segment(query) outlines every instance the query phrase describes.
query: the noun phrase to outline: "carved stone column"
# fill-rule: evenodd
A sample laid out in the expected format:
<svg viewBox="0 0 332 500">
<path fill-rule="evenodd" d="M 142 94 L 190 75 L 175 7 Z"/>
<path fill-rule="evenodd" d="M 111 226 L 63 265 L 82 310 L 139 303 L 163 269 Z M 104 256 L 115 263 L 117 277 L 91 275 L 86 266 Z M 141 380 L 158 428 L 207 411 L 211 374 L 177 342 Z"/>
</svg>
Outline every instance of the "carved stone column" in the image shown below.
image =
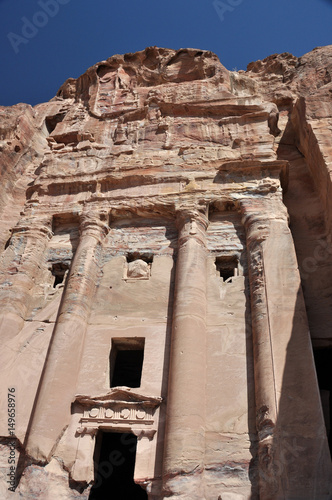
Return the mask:
<svg viewBox="0 0 332 500">
<path fill-rule="evenodd" d="M 80 239 L 73 260 L 63 294 L 57 319 L 52 336 L 28 432 L 26 449 L 28 454 L 37 460 L 48 460 L 67 424 L 72 400 L 75 393 L 77 379 L 80 367 L 82 350 L 92 302 L 94 297 L 95 289 L 99 268 L 97 260 L 97 255 L 102 239 L 108 231 L 108 226 L 100 220 L 98 215 L 89 213 L 82 216 L 80 228 Z"/>
<path fill-rule="evenodd" d="M 182 210 L 178 214 L 177 221 L 179 230 L 176 269 L 173 323 L 170 356 L 164 462 L 164 488 L 166 497 L 173 494 L 183 498 L 200 499 L 204 498 L 201 481 L 204 464 L 205 438 L 206 340 L 206 263 L 207 259 L 206 240 L 206 230 L 208 221 L 205 215 L 197 211 Z"/>
<path fill-rule="evenodd" d="M 243 200 L 241 204 L 246 231 L 251 297 L 256 408 L 256 422 L 258 434 L 258 450 L 261 500 L 276 500 L 281 498 L 322 499 L 329 489 L 330 462 L 311 345 L 309 330 L 295 251 L 287 220 L 287 213 L 278 192 L 272 197 Z"/>
<path fill-rule="evenodd" d="M 277 418 L 277 400 L 271 332 L 265 274 L 264 259 L 264 241 L 269 237 L 270 229 L 270 221 L 262 207 L 260 212 L 255 212 L 258 206 L 251 210 L 250 203 L 243 202 L 242 207 L 244 214 L 244 223 L 246 230 L 250 285 L 252 318 L 255 385 L 256 409 L 256 423 L 260 444 L 268 445 L 272 442 L 273 434 Z"/>
<path fill-rule="evenodd" d="M 44 257 L 47 245 L 52 236 L 51 225 L 52 217 L 36 222 L 26 221 L 26 225 L 22 220 L 18 226 L 14 228 L 9 246 L 3 255 L 0 265 L 1 270 L 0 299 L 0 335 L 2 344 L 19 333 L 22 328 L 28 312 L 31 301 L 31 295 L 35 284 L 34 279 L 38 275 L 40 264 Z"/>
</svg>

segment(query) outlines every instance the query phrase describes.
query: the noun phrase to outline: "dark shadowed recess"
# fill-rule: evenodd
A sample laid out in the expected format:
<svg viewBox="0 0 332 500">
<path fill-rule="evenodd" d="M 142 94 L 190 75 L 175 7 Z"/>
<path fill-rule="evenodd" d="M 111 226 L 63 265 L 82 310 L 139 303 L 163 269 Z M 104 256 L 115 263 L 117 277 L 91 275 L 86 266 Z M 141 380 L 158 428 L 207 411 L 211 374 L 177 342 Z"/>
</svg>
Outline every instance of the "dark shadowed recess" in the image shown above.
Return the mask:
<svg viewBox="0 0 332 500">
<path fill-rule="evenodd" d="M 89 500 L 148 500 L 146 491 L 133 481 L 134 473 L 137 443 L 137 437 L 132 434 L 127 433 L 105 432 L 100 432 L 97 437 L 94 460 L 95 464 L 95 484 L 90 493 Z"/>
</svg>

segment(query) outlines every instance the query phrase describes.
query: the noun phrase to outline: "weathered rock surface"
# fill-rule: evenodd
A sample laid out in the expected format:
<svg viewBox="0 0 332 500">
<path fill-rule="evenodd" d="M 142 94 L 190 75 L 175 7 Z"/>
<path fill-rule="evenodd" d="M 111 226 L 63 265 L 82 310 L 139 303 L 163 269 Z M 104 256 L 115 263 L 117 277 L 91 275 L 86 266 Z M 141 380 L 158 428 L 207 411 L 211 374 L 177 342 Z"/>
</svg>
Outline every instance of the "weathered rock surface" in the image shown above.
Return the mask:
<svg viewBox="0 0 332 500">
<path fill-rule="evenodd" d="M 332 46 L 318 48 L 300 58 L 285 53 L 249 64 L 247 71 L 229 72 L 212 52 L 190 49 L 174 50 L 152 47 L 134 54 L 116 55 L 88 69 L 80 78 L 67 80 L 52 101 L 32 107 L 24 104 L 0 109 L 0 247 L 0 318 L 2 386 L 1 407 L 1 498 L 66 499 L 97 499 L 99 482 L 119 495 L 116 484 L 107 483 L 136 452 L 134 479 L 122 481 L 122 498 L 223 500 L 332 499 L 332 472 L 327 433 L 331 444 L 332 278 L 332 182 Z M 17 474 L 15 491 L 9 491 L 12 456 Z M 108 449 L 102 443 L 113 433 L 122 439 Z"/>
</svg>

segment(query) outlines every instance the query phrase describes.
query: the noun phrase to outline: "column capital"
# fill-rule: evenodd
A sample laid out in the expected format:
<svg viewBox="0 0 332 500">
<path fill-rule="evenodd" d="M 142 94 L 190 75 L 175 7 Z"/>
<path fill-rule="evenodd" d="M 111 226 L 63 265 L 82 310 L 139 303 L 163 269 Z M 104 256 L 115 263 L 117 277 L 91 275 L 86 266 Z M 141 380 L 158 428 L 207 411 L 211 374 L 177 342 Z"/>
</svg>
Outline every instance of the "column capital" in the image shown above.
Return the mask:
<svg viewBox="0 0 332 500">
<path fill-rule="evenodd" d="M 179 246 L 183 245 L 189 240 L 195 240 L 202 245 L 206 247 L 205 236 L 209 221 L 206 215 L 206 209 L 200 210 L 195 207 L 181 207 L 176 210 L 176 223 L 179 233 L 178 240 Z"/>
<path fill-rule="evenodd" d="M 80 217 L 80 232 L 81 236 L 89 235 L 97 239 L 98 241 L 108 234 L 109 228 L 108 224 L 102 220 L 103 214 L 97 212 L 91 211 L 85 211 Z"/>
<path fill-rule="evenodd" d="M 182 206 L 180 207 L 176 207 L 175 210 L 176 218 L 176 222 L 178 229 L 182 229 L 185 224 L 196 222 L 194 223 L 200 224 L 205 231 L 209 223 L 207 215 L 207 207 L 198 207 L 200 208 L 194 207 Z M 195 234 L 194 232 L 189 234 Z"/>
<path fill-rule="evenodd" d="M 288 214 L 287 209 L 281 198 L 274 196 L 276 197 L 262 197 L 244 198 L 240 200 L 239 205 L 242 216 L 242 220 L 244 225 L 248 226 L 256 222 L 261 222 L 265 221 L 268 225 L 268 221 L 276 220 L 288 222 Z"/>
<path fill-rule="evenodd" d="M 11 230 L 12 236 L 26 236 L 40 238 L 44 239 L 45 238 L 49 240 L 53 237 L 52 226 L 52 217 L 48 217 L 50 218 L 34 221 L 26 220 L 22 220 Z"/>
<path fill-rule="evenodd" d="M 240 210 L 242 217 L 242 223 L 246 229 L 248 242 L 256 241 L 258 243 L 267 239 L 270 233 L 271 224 L 275 222 L 286 224 L 288 228 L 288 213 L 286 208 L 282 201 L 279 197 L 274 197 L 272 198 L 246 198 L 241 200 L 239 204 Z"/>
</svg>

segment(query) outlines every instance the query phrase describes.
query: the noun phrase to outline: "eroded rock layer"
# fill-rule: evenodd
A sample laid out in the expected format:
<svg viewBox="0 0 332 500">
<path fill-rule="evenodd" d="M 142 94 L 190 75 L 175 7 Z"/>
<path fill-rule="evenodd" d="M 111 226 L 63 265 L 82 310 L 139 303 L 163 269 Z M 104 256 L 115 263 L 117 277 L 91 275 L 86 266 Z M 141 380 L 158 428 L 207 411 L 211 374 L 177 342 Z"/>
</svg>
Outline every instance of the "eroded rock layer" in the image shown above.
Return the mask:
<svg viewBox="0 0 332 500">
<path fill-rule="evenodd" d="M 1 362 L 3 389 L 1 399 L 1 498 L 77 499 L 131 498 L 201 500 L 332 499 L 331 439 L 332 267 L 331 232 L 332 228 L 331 141 L 332 117 L 332 46 L 319 48 L 298 59 L 287 53 L 249 64 L 247 71 L 229 72 L 212 52 L 189 49 L 174 50 L 152 47 L 134 54 L 116 55 L 90 68 L 80 78 L 67 80 L 52 101 L 32 107 L 22 104 L 0 110 L 1 185 L 0 190 L 0 308 Z"/>
</svg>

